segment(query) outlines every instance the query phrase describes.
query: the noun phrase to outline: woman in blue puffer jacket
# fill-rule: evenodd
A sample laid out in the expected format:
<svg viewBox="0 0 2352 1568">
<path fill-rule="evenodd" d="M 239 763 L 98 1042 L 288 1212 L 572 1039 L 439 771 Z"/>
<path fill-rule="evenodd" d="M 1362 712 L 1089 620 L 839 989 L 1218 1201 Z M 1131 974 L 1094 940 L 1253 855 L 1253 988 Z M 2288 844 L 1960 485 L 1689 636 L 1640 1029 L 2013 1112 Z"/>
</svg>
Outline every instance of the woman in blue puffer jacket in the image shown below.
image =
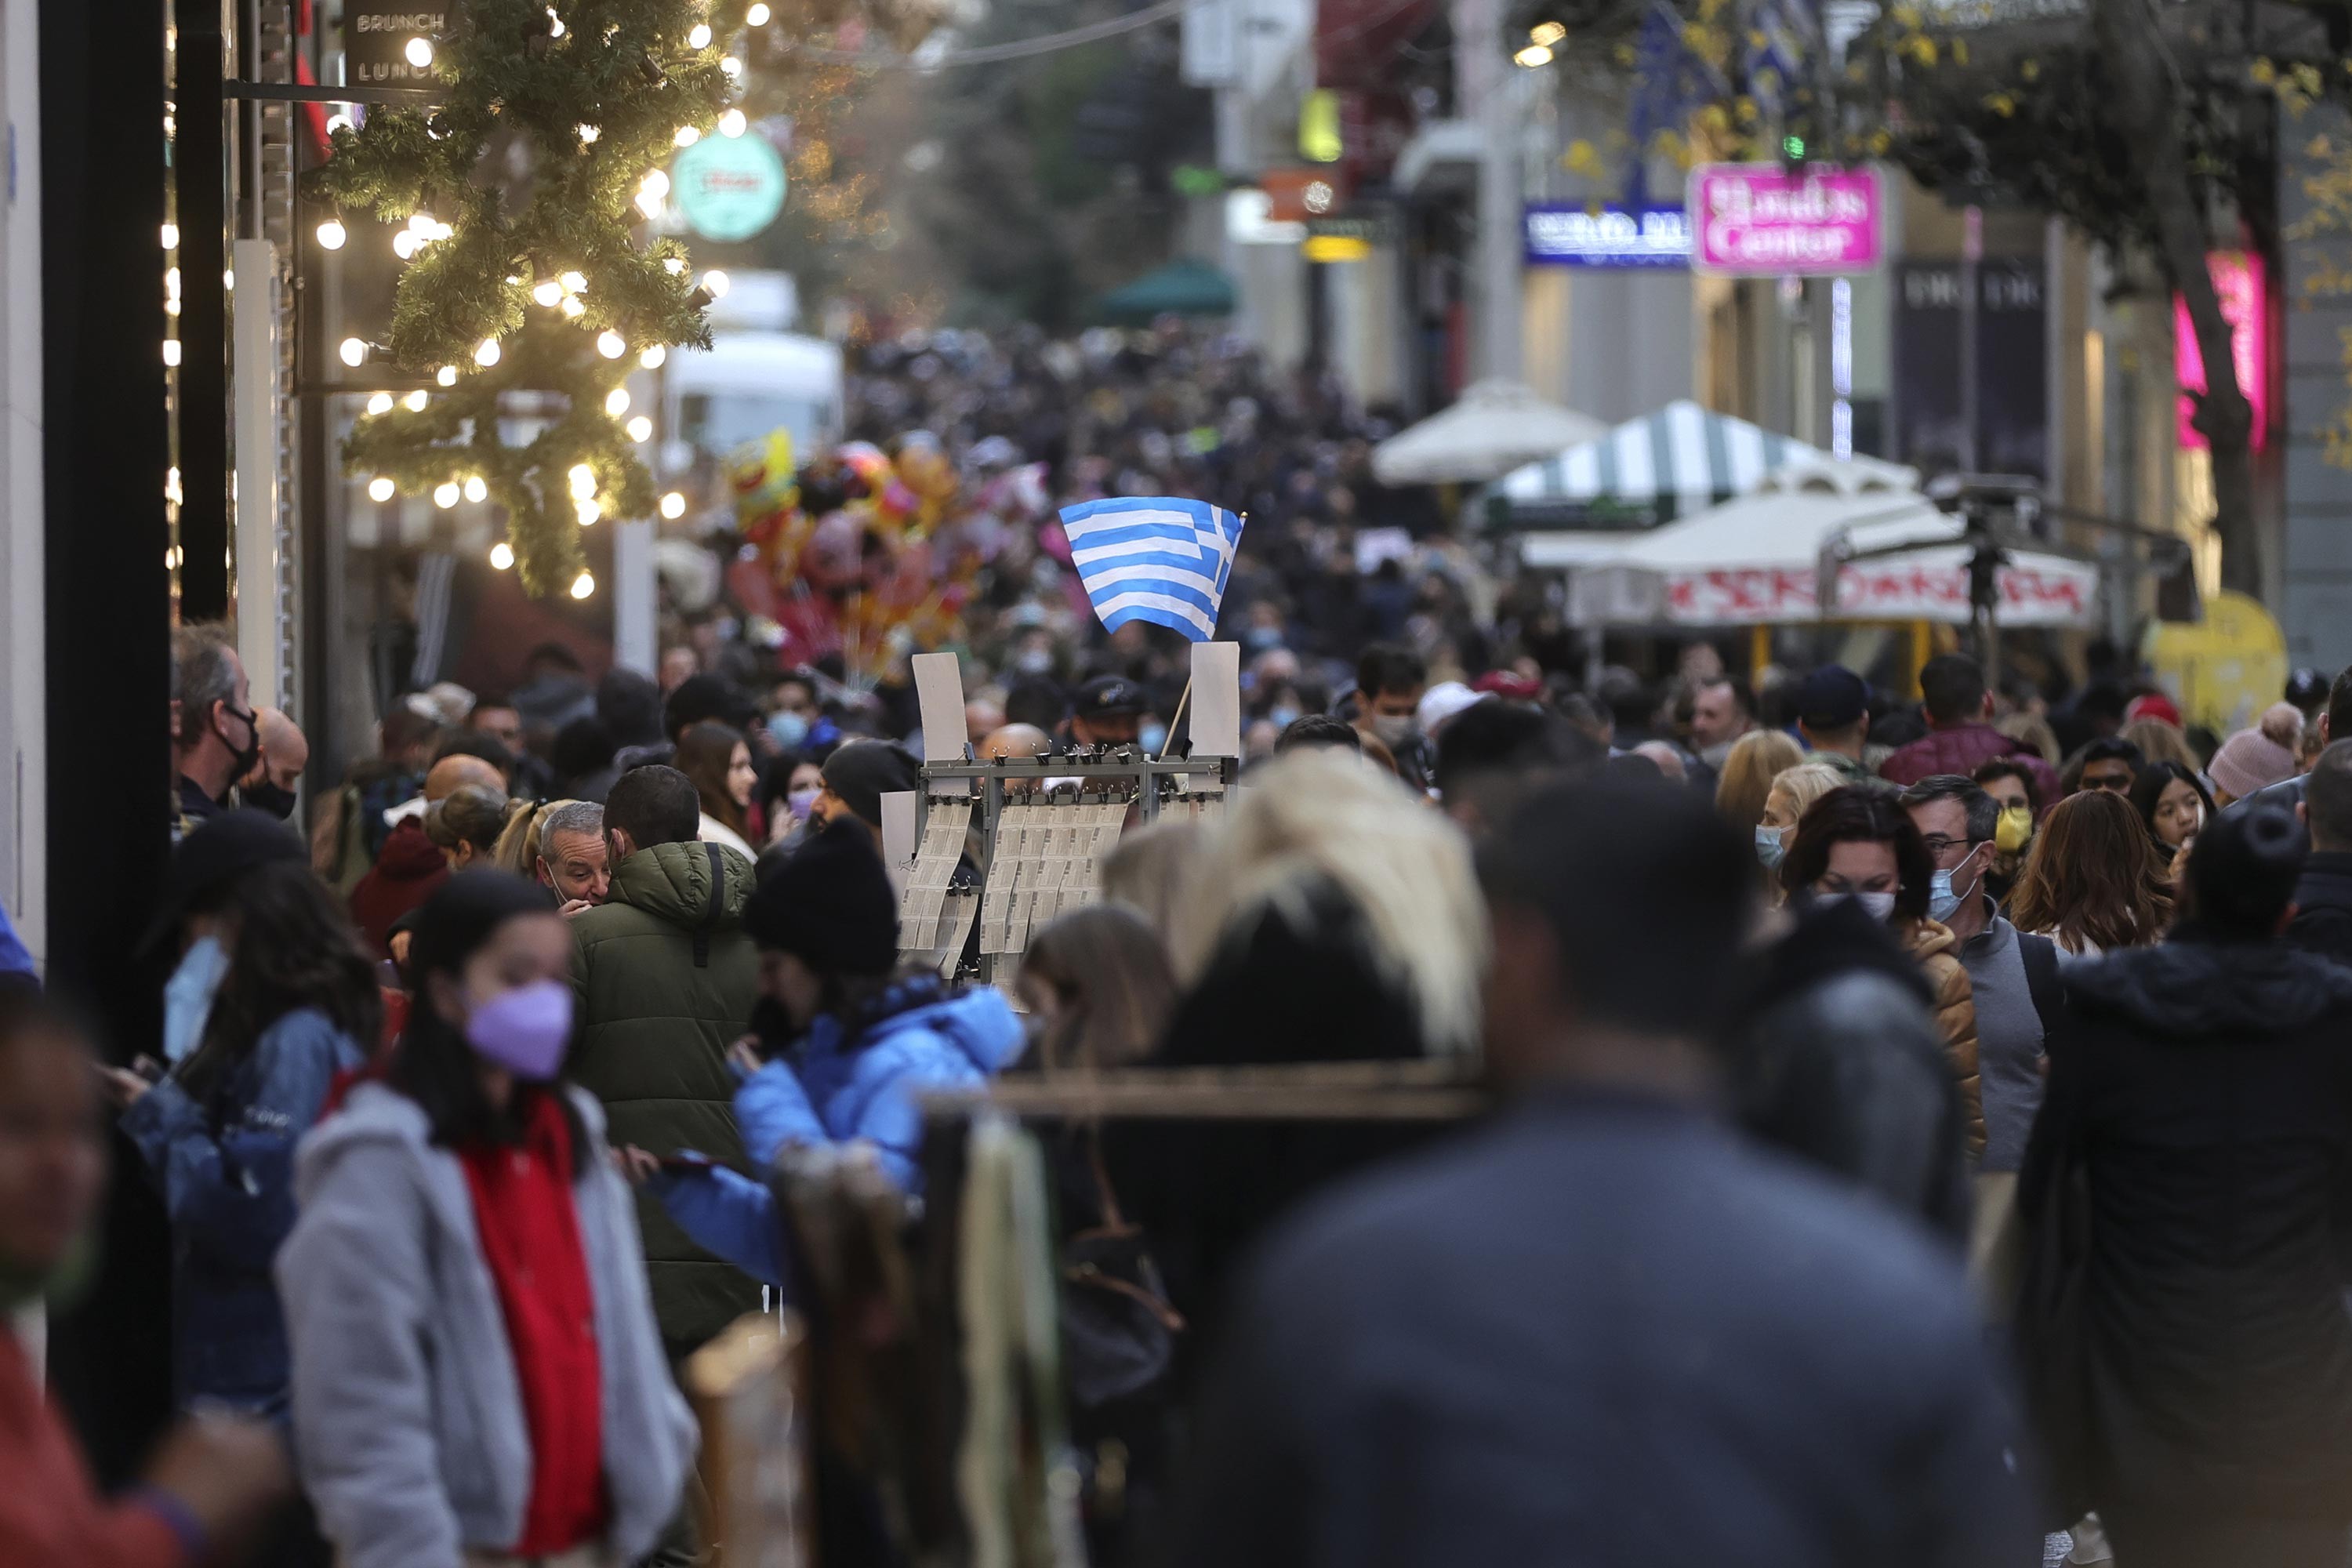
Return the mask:
<svg viewBox="0 0 2352 1568">
<path fill-rule="evenodd" d="M 904 1191 L 919 1190 L 920 1095 L 983 1083 L 1021 1056 L 1026 1035 L 1003 996 L 992 988 L 952 990 L 932 975 L 897 976 L 897 900 L 868 832 L 854 824 L 822 831 L 763 879 L 743 910 L 743 922 L 760 949 L 761 1000 L 751 1022 L 758 1053 L 771 1058 L 749 1071 L 733 1104 L 744 1147 L 754 1169 L 764 1174 L 781 1151 L 792 1145 L 860 1142 L 874 1149 L 886 1173 Z M 777 1226 L 767 1184 L 728 1169 L 631 1151 L 625 1156 L 634 1176 L 647 1181 L 671 1217 L 700 1246 L 771 1284 L 783 1284 Z"/>
</svg>

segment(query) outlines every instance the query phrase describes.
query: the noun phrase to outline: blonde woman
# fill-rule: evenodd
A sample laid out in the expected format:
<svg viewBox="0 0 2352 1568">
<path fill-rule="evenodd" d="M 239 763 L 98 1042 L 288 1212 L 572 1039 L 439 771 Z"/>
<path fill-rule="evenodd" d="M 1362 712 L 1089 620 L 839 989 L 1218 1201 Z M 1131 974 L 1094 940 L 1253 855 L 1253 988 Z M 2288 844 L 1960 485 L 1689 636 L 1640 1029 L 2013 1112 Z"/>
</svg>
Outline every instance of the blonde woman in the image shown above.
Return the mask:
<svg viewBox="0 0 2352 1568">
<path fill-rule="evenodd" d="M 1720 772 L 1714 800 L 1718 813 L 1737 827 L 1746 830 L 1760 820 L 1773 782 L 1784 773 L 1805 763 L 1805 752 L 1794 739 L 1778 730 L 1752 730 L 1732 744 Z"/>
<path fill-rule="evenodd" d="M 1820 762 L 1800 763 L 1783 770 L 1771 780 L 1759 814 L 1753 821 L 1757 858 L 1778 896 L 1777 870 L 1794 837 L 1795 830 L 1805 811 L 1821 797 L 1848 783 L 1843 773 L 1833 764 Z"/>
</svg>

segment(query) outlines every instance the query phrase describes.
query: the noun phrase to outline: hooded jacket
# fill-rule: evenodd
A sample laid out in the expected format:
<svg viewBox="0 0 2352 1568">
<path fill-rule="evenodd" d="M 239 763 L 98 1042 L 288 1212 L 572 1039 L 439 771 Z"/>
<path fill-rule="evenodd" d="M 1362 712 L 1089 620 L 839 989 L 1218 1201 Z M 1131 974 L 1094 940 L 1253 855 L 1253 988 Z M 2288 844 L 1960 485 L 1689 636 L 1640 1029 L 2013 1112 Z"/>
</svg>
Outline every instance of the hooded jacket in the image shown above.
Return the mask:
<svg viewBox="0 0 2352 1568">
<path fill-rule="evenodd" d="M 751 864 L 724 847 L 688 842 L 656 846 L 633 854 L 614 868 L 609 900 L 572 921 L 580 1035 L 569 1068 L 572 1078 L 605 1105 L 614 1143 L 663 1151 L 691 1148 L 740 1168 L 742 1152 L 730 1108 L 737 1079 L 725 1062 L 725 1051 L 744 1031 L 757 994 L 757 955 L 740 917 L 754 884 Z M 759 1291 L 738 1271 L 712 1258 L 677 1231 L 650 1194 L 640 1194 L 639 1215 L 657 1314 L 673 1356 L 693 1350 L 759 1302 Z"/>
<path fill-rule="evenodd" d="M 300 1144 L 296 1178 L 300 1214 L 275 1269 L 293 1350 L 293 1428 L 303 1486 L 347 1568 L 460 1568 L 467 1552 L 504 1552 L 520 1537 L 533 1476 L 529 1430 L 498 1289 L 482 1254 L 468 1184 L 457 1153 L 431 1143 L 425 1112 L 390 1087 L 365 1082 Z M 697 1441 L 694 1421 L 672 1382 L 654 1321 L 627 1191 L 607 1156 L 602 1112 L 587 1094 L 570 1092 L 589 1136 L 572 1193 L 593 1297 L 601 1385 L 609 1546 L 616 1561 L 632 1562 L 650 1549 L 677 1508 Z"/>
<path fill-rule="evenodd" d="M 2021 1176 L 2020 1212 L 2034 1226 L 2048 1214 L 2054 1184 L 2082 1176 L 2087 1188 L 2088 1236 L 2080 1361 L 2086 1370 L 2084 1446 L 2093 1501 L 2146 1499 L 2192 1515 L 2340 1518 L 2349 1510 L 2343 1479 L 2352 1469 L 2352 1331 L 2334 1226 L 2352 1163 L 2352 972 L 2283 943 L 2203 941 L 2192 926 L 2158 946 L 2122 952 L 2068 968 L 2070 1037 L 2053 1047 L 2048 1089 Z"/>
<path fill-rule="evenodd" d="M 401 918 L 421 906 L 450 874 L 446 858 L 425 834 L 420 819 L 405 819 L 386 837 L 374 864 L 352 889 L 349 900 L 354 921 L 373 945 L 380 957 L 387 953 L 390 931 Z"/>
</svg>

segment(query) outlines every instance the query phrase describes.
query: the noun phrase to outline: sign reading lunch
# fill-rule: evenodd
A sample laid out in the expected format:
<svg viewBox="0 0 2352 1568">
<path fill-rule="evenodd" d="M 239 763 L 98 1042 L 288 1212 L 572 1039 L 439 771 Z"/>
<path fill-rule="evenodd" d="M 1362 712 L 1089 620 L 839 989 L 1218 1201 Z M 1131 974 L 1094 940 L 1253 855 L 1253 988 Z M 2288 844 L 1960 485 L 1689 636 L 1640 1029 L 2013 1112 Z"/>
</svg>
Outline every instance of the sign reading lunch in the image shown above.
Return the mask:
<svg viewBox="0 0 2352 1568">
<path fill-rule="evenodd" d="M 1733 276 L 1834 276 L 1873 271 L 1882 260 L 1880 184 L 1875 171 L 1812 165 L 1793 172 L 1778 164 L 1704 164 L 1693 168 L 1686 192 L 1694 268 L 1703 273 Z"/>
</svg>

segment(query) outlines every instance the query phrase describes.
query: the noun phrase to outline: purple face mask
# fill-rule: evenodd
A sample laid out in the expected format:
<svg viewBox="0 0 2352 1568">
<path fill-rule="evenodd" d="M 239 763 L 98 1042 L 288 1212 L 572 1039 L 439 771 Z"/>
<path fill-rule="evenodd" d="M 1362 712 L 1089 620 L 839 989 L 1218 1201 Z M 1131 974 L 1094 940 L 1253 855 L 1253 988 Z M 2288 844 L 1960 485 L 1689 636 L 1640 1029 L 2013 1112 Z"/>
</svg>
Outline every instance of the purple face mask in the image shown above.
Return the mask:
<svg viewBox="0 0 2352 1568">
<path fill-rule="evenodd" d="M 485 1058 L 528 1081 L 547 1081 L 555 1076 L 569 1043 L 573 1017 L 573 997 L 569 984 L 550 979 L 508 991 L 474 1008 L 463 1030 L 469 1044 Z"/>
</svg>

